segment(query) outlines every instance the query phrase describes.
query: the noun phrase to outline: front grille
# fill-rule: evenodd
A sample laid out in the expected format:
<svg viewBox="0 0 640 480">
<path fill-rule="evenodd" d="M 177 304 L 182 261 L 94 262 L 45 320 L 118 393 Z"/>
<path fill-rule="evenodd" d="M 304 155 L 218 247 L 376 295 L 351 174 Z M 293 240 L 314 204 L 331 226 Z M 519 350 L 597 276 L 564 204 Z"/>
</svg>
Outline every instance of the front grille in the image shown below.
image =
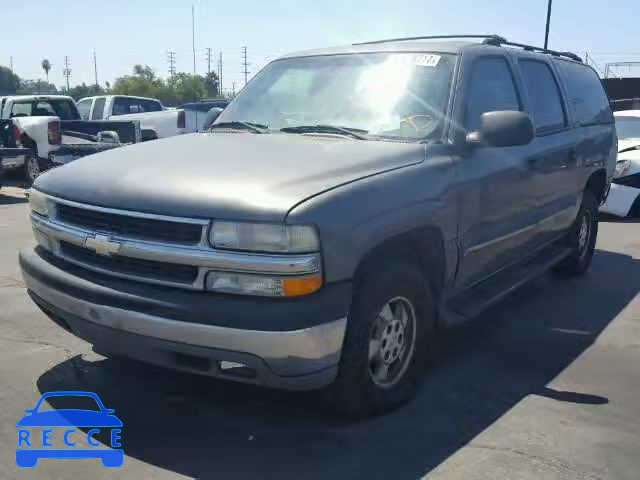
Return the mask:
<svg viewBox="0 0 640 480">
<path fill-rule="evenodd" d="M 189 285 L 194 283 L 198 273 L 198 268 L 193 266 L 151 261 L 116 255 L 110 256 L 102 256 L 89 249 L 61 241 L 60 246 L 61 252 L 64 257 L 81 263 L 87 266 L 97 268 L 118 274 L 138 277 L 151 280 Z"/>
<path fill-rule="evenodd" d="M 93 230 L 127 237 L 140 239 L 185 244 L 196 244 L 200 242 L 202 235 L 202 225 L 132 216 L 81 208 L 62 203 L 57 203 L 56 208 L 58 219 L 66 223 Z"/>
<path fill-rule="evenodd" d="M 626 186 L 640 189 L 640 172 L 632 175 L 621 178 L 613 179 L 613 183 Z"/>
</svg>

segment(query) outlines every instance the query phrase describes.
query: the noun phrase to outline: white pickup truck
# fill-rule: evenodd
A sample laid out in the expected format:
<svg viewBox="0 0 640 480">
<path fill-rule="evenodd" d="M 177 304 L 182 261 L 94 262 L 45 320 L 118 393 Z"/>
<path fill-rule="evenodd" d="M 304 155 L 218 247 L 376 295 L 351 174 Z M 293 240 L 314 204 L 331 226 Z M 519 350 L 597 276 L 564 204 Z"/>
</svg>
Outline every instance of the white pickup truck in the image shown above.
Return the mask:
<svg viewBox="0 0 640 480">
<path fill-rule="evenodd" d="M 82 120 L 72 97 L 59 95 L 20 95 L 0 97 L 0 120 L 12 120 L 15 139 L 18 147 L 28 148 L 33 154 L 27 156 L 15 157 L 9 168 L 15 169 L 22 168 L 28 182 L 32 182 L 41 171 L 56 163 L 56 156 L 63 158 L 76 158 L 119 146 L 140 141 L 141 137 L 139 122 L 132 119 L 122 119 L 122 121 L 110 121 L 90 122 Z"/>
<path fill-rule="evenodd" d="M 120 120 L 140 120 L 142 141 L 157 139 L 188 133 L 185 122 L 185 114 L 183 110 L 165 109 L 159 100 L 148 98 L 131 96 L 111 95 L 82 98 L 77 103 L 77 107 L 83 120 L 108 120 L 116 118 Z"/>
</svg>

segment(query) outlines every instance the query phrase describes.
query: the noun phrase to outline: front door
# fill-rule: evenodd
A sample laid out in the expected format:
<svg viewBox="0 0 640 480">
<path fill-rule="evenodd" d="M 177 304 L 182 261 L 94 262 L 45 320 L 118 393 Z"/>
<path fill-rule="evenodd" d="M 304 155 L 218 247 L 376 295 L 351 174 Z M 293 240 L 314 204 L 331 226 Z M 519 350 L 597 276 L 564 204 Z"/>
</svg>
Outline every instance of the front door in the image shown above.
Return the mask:
<svg viewBox="0 0 640 480">
<path fill-rule="evenodd" d="M 535 193 L 532 188 L 534 177 L 528 161 L 533 152 L 531 146 L 510 147 L 480 147 L 472 149 L 462 149 L 456 163 L 459 185 L 459 233 L 460 263 L 455 287 L 462 289 L 486 278 L 525 255 L 535 235 L 537 226 L 533 214 L 536 202 Z M 507 55 L 491 55 L 468 59 L 463 71 L 468 69 L 471 73 L 465 77 L 465 85 L 462 90 L 466 92 L 464 104 L 459 107 L 458 117 L 465 131 L 470 132 L 478 128 L 481 115 L 486 112 L 505 110 L 524 110 L 522 96 L 515 80 L 513 63 Z"/>
</svg>

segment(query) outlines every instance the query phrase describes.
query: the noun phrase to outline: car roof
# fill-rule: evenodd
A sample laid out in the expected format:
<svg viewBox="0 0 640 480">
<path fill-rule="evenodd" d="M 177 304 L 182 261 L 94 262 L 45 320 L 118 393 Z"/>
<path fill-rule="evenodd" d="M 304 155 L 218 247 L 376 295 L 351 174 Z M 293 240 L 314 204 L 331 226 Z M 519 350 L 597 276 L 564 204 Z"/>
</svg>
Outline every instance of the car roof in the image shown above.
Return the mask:
<svg viewBox="0 0 640 480">
<path fill-rule="evenodd" d="M 27 100 L 31 99 L 35 100 L 44 99 L 42 100 L 49 99 L 71 99 L 71 97 L 64 95 L 59 95 L 37 94 L 32 95 L 15 95 L 4 97 L 5 98 L 10 98 L 16 100 Z"/>
<path fill-rule="evenodd" d="M 423 40 L 419 41 L 393 41 L 381 43 L 359 44 L 350 45 L 308 50 L 290 53 L 280 57 L 279 59 L 302 57 L 332 55 L 376 53 L 383 52 L 428 52 L 448 54 L 457 54 L 465 47 L 471 45 L 481 45 L 477 42 L 461 41 L 430 41 Z"/>
<path fill-rule="evenodd" d="M 614 116 L 635 117 L 640 117 L 640 110 L 635 109 L 637 110 L 623 110 L 614 112 Z"/>
</svg>

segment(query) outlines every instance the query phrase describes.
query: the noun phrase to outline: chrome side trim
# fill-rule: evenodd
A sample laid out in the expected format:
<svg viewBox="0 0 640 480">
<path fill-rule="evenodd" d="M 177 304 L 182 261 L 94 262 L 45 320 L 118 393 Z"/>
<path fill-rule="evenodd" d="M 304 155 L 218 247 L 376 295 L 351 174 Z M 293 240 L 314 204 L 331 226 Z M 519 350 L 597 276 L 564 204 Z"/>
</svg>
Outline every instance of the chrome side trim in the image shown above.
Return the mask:
<svg viewBox="0 0 640 480">
<path fill-rule="evenodd" d="M 169 263 L 202 267 L 218 270 L 284 275 L 297 275 L 319 272 L 320 262 L 319 254 L 283 255 L 274 255 L 224 251 L 166 244 L 139 240 L 125 239 L 114 235 L 110 237 L 120 242 L 119 256 Z M 87 238 L 95 237 L 95 232 L 59 223 L 53 220 L 49 220 L 31 213 L 32 226 L 55 241 L 64 241 L 85 248 Z"/>
<path fill-rule="evenodd" d="M 144 336 L 192 345 L 248 353 L 261 358 L 280 376 L 307 374 L 310 367 L 317 370 L 329 366 L 336 365 L 339 361 L 347 323 L 346 317 L 313 327 L 290 331 L 268 331 L 246 330 L 177 321 L 161 317 L 88 302 L 50 288 L 23 271 L 23 277 L 27 288 L 47 302 L 65 312 L 89 322 L 115 329 Z"/>
<path fill-rule="evenodd" d="M 563 216 L 572 213 L 576 210 L 576 206 L 573 205 L 542 219 L 535 223 L 520 229 L 482 243 L 472 246 L 467 250 L 467 254 L 507 240 L 522 234 L 546 224 L 546 223 L 554 221 Z"/>
</svg>

